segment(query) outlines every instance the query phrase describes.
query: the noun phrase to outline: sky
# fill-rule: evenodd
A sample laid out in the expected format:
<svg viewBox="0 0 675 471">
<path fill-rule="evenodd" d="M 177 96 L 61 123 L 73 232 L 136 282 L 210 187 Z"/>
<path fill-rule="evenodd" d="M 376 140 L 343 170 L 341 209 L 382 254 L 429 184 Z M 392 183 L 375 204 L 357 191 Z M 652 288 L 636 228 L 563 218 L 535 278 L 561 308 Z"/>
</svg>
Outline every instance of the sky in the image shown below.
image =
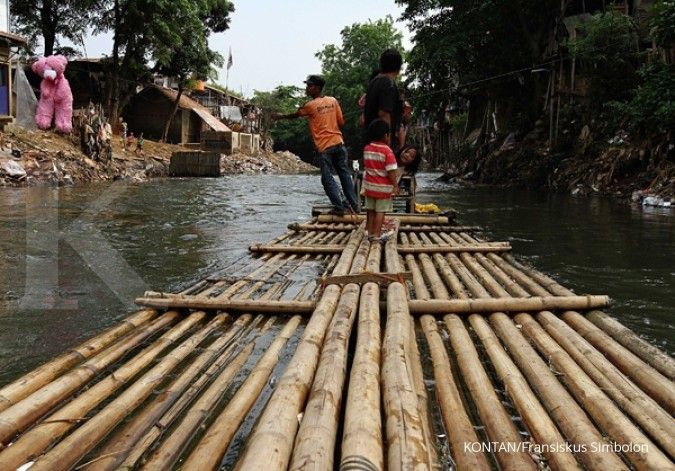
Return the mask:
<svg viewBox="0 0 675 471">
<path fill-rule="evenodd" d="M 403 9 L 392 0 L 341 0 L 329 2 L 325 0 L 233 0 L 235 8 L 229 29 L 223 33 L 211 35 L 210 46 L 222 54 L 227 64 L 228 50 L 232 49 L 233 63 L 229 73 L 228 88 L 250 97 L 254 90 L 270 90 L 281 84 L 302 86 L 302 82 L 308 74 L 320 73 L 321 65 L 314 55 L 327 44 L 341 44 L 340 31 L 346 26 L 371 20 L 375 21 L 389 15 L 398 20 Z M 95 36 L 86 40 L 86 55 L 94 58 L 111 53 L 111 36 Z M 404 48 L 410 48 L 410 34 L 404 23 L 398 21 L 397 26 L 404 36 Z M 225 86 L 226 74 L 224 67 L 219 70 L 218 82 Z"/>
</svg>

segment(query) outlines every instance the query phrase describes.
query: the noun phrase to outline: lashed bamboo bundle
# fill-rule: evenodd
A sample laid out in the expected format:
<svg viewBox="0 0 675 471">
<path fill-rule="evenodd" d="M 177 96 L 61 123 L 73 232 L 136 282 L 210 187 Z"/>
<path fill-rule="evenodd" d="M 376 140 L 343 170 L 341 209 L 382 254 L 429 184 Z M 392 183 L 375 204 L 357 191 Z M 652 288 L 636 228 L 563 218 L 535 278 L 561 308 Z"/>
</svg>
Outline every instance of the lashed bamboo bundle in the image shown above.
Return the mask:
<svg viewBox="0 0 675 471">
<path fill-rule="evenodd" d="M 68 469 L 74 465 L 106 436 L 116 424 L 139 406 L 152 392 L 155 387 L 162 382 L 163 378 L 184 360 L 202 341 L 225 323 L 228 318 L 227 314 L 219 314 L 203 328 L 186 340 L 141 377 L 97 414 L 82 425 L 48 452 L 37 460 L 32 469 L 38 470 Z"/>
<path fill-rule="evenodd" d="M 101 471 L 115 469 L 124 459 L 135 445 L 155 423 L 173 404 L 194 380 L 205 370 L 207 366 L 221 354 L 243 330 L 251 319 L 251 315 L 243 315 L 235 321 L 227 331 L 201 352 L 199 356 L 163 391 L 161 395 L 112 437 L 109 444 L 101 450 L 99 455 L 87 468 L 91 471 Z"/>
<path fill-rule="evenodd" d="M 615 341 L 608 335 L 574 310 L 583 308 L 569 308 L 568 312 L 563 313 L 562 318 L 587 341 L 601 352 L 628 377 L 660 404 L 672 415 L 675 411 L 675 389 L 672 382 L 627 349 Z M 526 276 L 531 278 L 531 282 L 537 283 L 547 291 L 562 297 L 570 294 L 571 291 L 563 287 L 549 277 L 519 263 L 509 256 L 505 256 L 511 265 L 522 272 Z"/>
<path fill-rule="evenodd" d="M 613 402 L 586 374 L 574 361 L 545 331 L 536 321 L 533 317 L 527 314 L 519 314 L 515 318 L 528 338 L 533 341 L 539 351 L 549 359 L 557 370 L 563 374 L 562 379 L 575 397 L 606 433 L 618 443 L 624 445 L 632 445 L 623 453 L 637 469 L 672 469 L 672 462 L 617 408 Z"/>
<path fill-rule="evenodd" d="M 329 323 L 335 311 L 342 290 L 337 285 L 329 285 L 324 291 L 306 327 L 298 347 L 260 418 L 237 465 L 237 469 L 287 469 L 298 425 L 297 415 L 301 412 L 317 367 L 319 352 Z M 351 267 L 354 256 L 364 235 L 364 231 L 360 229 L 353 232 L 333 272 L 334 275 L 346 275 Z"/>
<path fill-rule="evenodd" d="M 502 342 L 508 350 L 513 360 L 524 375 L 549 413 L 568 440 L 580 450 L 577 456 L 587 469 L 600 471 L 609 469 L 624 470 L 628 469 L 625 463 L 610 449 L 601 448 L 596 451 L 594 447 L 604 442 L 604 438 L 575 399 L 559 381 L 555 373 L 530 344 L 510 317 L 502 313 L 495 313 L 490 316 L 490 322 Z"/>
<path fill-rule="evenodd" d="M 109 346 L 119 338 L 153 319 L 158 313 L 153 309 L 143 309 L 131 315 L 118 324 L 99 335 L 69 350 L 64 354 L 34 370 L 0 389 L 0 412 L 11 406 L 51 381 L 63 373 L 86 359 L 90 358 Z"/>
<path fill-rule="evenodd" d="M 7 444 L 9 440 L 32 424 L 45 413 L 54 407 L 92 379 L 105 368 L 112 364 L 141 343 L 145 339 L 174 322 L 179 317 L 178 313 L 172 312 L 157 319 L 145 327 L 137 330 L 130 336 L 125 338 L 120 342 L 105 350 L 7 409 L 0 414 L 0 444 Z"/>
<path fill-rule="evenodd" d="M 282 330 L 265 352 L 242 385 L 229 402 L 227 406 L 207 431 L 198 444 L 183 464 L 184 469 L 206 470 L 217 469 L 237 429 L 261 392 L 278 361 L 282 349 L 298 327 L 301 317 L 295 315 L 286 324 Z"/>
<path fill-rule="evenodd" d="M 451 344 L 458 361 L 459 367 L 476 405 L 482 421 L 491 440 L 495 442 L 516 444 L 520 442 L 520 437 L 511 420 L 510 416 L 504 409 L 494 391 L 462 320 L 457 315 L 449 315 L 445 317 Z M 449 294 L 431 259 L 423 253 L 420 257 L 424 273 L 437 300 L 449 300 Z M 527 453 L 522 450 L 508 453 L 500 452 L 496 453 L 498 462 L 507 469 L 535 469 L 535 465 Z M 413 243 L 430 242 L 413 234 L 411 238 Z M 461 287 L 458 295 L 464 299 L 469 298 Z M 469 281 L 470 277 L 464 271 L 464 279 Z M 476 290 L 476 294 L 484 295 L 488 293 Z M 454 254 L 451 260 L 457 260 Z M 453 425 L 445 425 L 449 428 Z"/>
<path fill-rule="evenodd" d="M 479 441 L 461 398 L 458 387 L 454 379 L 446 349 L 438 330 L 435 319 L 429 315 L 424 315 L 420 319 L 430 350 L 433 366 L 438 400 L 451 449 L 451 454 L 459 470 L 490 470 L 491 468 L 484 453 L 471 447 L 466 447 L 466 443 L 478 443 Z"/>
<path fill-rule="evenodd" d="M 380 400 L 380 368 L 381 346 L 379 299 L 379 286 L 374 283 L 366 283 L 363 288 L 359 308 L 357 343 L 351 372 L 345 411 L 344 428 L 341 450 L 342 456 L 340 468 L 344 470 L 362 468 L 377 470 L 384 470 Z"/>
<path fill-rule="evenodd" d="M 420 411 L 415 383 L 410 368 L 410 361 L 405 352 L 410 349 L 411 319 L 407 307 L 407 289 L 400 283 L 391 283 L 387 289 L 387 320 L 382 349 L 383 400 L 386 420 L 387 468 L 392 470 L 421 468 L 433 470 L 438 464 L 430 461 L 434 456 L 428 448 L 429 444 L 422 417 L 427 411 Z M 394 273 L 402 271 L 396 247 L 398 220 L 395 230 L 396 236 L 391 238 L 385 246 L 385 262 L 387 271 Z"/>
<path fill-rule="evenodd" d="M 290 469 L 332 469 L 335 444 L 347 366 L 347 350 L 353 323 L 356 316 L 361 287 L 354 283 L 350 283 L 343 288 L 338 305 L 328 328 L 318 365 L 305 410 L 298 432 L 291 460 Z M 357 274 L 365 268 L 371 244 L 365 238 L 361 243 L 352 263 L 350 274 Z"/>
<path fill-rule="evenodd" d="M 384 467 L 380 399 L 380 369 L 381 347 L 380 316 L 379 304 L 380 288 L 375 282 L 369 282 L 363 286 L 359 309 L 356 346 L 350 375 L 344 419 L 344 430 L 342 439 L 340 468 L 345 470 L 362 467 L 381 471 Z M 366 270 L 371 273 L 380 272 L 382 250 L 380 243 L 372 243 L 370 247 L 366 264 Z"/>
<path fill-rule="evenodd" d="M 545 311 L 538 314 L 536 318 L 545 329 L 567 352 L 577 363 L 595 382 L 609 396 L 637 423 L 655 439 L 671 456 L 675 456 L 675 420 L 653 400 L 628 379 L 600 353 L 591 346 L 569 326 L 557 317 Z"/>
<path fill-rule="evenodd" d="M 481 316 L 473 314 L 469 316 L 469 320 L 483 342 L 501 379 L 505 382 L 507 389 L 538 443 L 563 450 L 545 453 L 554 469 L 571 469 L 576 467 L 576 462 L 572 455 L 564 450 L 565 441 L 539 403 L 522 376 L 500 346 L 491 330 Z M 444 272 L 444 278 L 450 281 L 449 285 L 459 298 L 468 298 L 458 277 L 469 287 L 475 296 L 487 296 L 491 293 L 502 297 L 510 295 L 484 270 L 467 254 L 461 256 L 464 266 L 453 256 L 450 260 L 458 271 L 459 277 L 447 266 L 442 258 L 436 257 L 437 266 Z M 449 316 L 445 318 L 455 323 L 450 334 L 457 344 L 464 337 L 463 347 L 477 368 L 469 368 L 466 361 L 460 361 L 460 368 L 469 373 L 472 379 L 467 381 L 470 387 L 489 383 L 484 376 L 476 372 L 480 367 L 475 352 L 467 341 L 468 336 L 457 316 Z M 421 260 L 435 296 L 441 299 L 448 299 L 448 294 L 434 266 L 421 255 Z M 478 410 L 490 420 L 495 420 L 491 411 L 495 406 L 504 424 L 508 423 L 508 417 L 499 409 L 497 397 L 491 397 L 492 406 L 486 403 L 490 398 L 482 398 L 483 394 L 476 394 L 472 396 L 479 401 Z M 488 424 L 488 433 L 505 433 L 504 426 Z M 432 331 L 433 319 L 429 316 L 423 316 L 428 331 Z M 509 454 L 497 456 L 503 465 L 509 466 L 502 461 L 514 458 Z M 511 431 L 511 437 L 502 437 L 500 441 L 516 438 Z"/>
<path fill-rule="evenodd" d="M 133 469 L 147 451 L 164 432 L 190 407 L 182 420 L 187 421 L 189 416 L 196 414 L 201 418 L 199 423 L 209 414 L 236 373 L 241 369 L 253 350 L 255 339 L 268 330 L 275 321 L 275 317 L 268 318 L 261 329 L 256 328 L 264 316 L 257 316 L 233 344 L 229 346 L 189 388 L 134 446 L 120 465 L 118 469 Z M 153 454 L 163 454 L 159 451 L 169 441 L 176 440 L 173 436 L 186 432 L 191 438 L 189 422 L 181 422 L 181 426 L 175 429 Z M 191 407 L 192 402 L 202 391 L 212 378 L 213 380 L 207 389 Z M 183 444 L 182 440 L 171 452 L 180 454 Z M 241 348 L 247 340 L 251 340 L 247 345 Z M 175 459 L 169 456 L 169 460 Z M 163 470 L 170 466 L 166 465 Z M 148 458 L 152 461 L 153 457 Z"/>
<path fill-rule="evenodd" d="M 205 318 L 205 314 L 198 312 L 189 316 L 168 331 L 146 348 L 112 373 L 81 394 L 75 399 L 56 411 L 26 433 L 21 436 L 18 440 L 0 454 L 0 463 L 14 469 L 36 457 L 69 430 L 85 419 L 86 414 L 120 388 L 132 380 L 134 376 L 144 369 L 164 350 Z M 169 318 L 178 316 L 175 312 L 162 315 Z"/>
</svg>

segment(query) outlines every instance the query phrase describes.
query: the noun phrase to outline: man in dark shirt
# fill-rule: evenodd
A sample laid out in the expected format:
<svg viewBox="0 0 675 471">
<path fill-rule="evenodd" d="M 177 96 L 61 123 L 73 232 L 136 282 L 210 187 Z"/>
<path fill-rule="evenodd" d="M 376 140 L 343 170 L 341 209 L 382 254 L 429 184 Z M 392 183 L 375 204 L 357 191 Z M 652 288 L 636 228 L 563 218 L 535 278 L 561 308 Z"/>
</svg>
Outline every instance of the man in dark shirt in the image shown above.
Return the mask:
<svg viewBox="0 0 675 471">
<path fill-rule="evenodd" d="M 395 79 L 399 75 L 402 64 L 402 55 L 394 49 L 388 49 L 381 54 L 380 61 L 380 73 L 370 81 L 367 90 L 364 111 L 364 129 L 368 129 L 369 124 L 376 119 L 381 119 L 388 123 L 393 135 L 398 135 L 398 130 L 402 123 L 403 105 Z M 391 146 L 394 152 L 398 152 L 398 139 L 392 139 Z"/>
</svg>

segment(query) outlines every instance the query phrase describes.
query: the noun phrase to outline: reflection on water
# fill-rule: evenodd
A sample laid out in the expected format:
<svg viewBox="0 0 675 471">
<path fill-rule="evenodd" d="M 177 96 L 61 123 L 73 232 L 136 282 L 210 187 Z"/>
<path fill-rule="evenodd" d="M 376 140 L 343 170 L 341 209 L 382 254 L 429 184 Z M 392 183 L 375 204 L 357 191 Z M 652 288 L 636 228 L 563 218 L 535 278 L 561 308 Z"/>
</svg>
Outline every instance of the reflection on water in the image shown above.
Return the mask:
<svg viewBox="0 0 675 471">
<path fill-rule="evenodd" d="M 147 288 L 164 291 L 177 291 L 218 270 L 246 260 L 248 244 L 269 240 L 282 233 L 290 222 L 308 218 L 310 206 L 326 202 L 317 175 L 283 176 L 261 176 L 160 180 L 142 184 L 96 185 L 54 189 L 2 189 L 0 203 L 0 271 L 3 275 L 0 302 L 0 384 L 111 325 L 129 312 L 124 303 Z M 423 193 L 419 199 L 459 210 L 462 223 L 483 226 L 489 239 L 511 241 L 516 254 L 579 293 L 608 294 L 617 302 L 610 312 L 635 330 L 672 352 L 675 342 L 670 317 L 675 311 L 675 215 L 661 210 L 646 211 L 605 199 L 579 199 L 564 195 L 485 188 L 468 189 L 434 182 L 434 176 L 424 174 L 420 179 Z M 125 273 L 126 280 L 119 280 L 119 273 Z M 37 274 L 26 281 L 26 273 Z M 60 309 L 43 309 L 54 304 Z"/>
</svg>

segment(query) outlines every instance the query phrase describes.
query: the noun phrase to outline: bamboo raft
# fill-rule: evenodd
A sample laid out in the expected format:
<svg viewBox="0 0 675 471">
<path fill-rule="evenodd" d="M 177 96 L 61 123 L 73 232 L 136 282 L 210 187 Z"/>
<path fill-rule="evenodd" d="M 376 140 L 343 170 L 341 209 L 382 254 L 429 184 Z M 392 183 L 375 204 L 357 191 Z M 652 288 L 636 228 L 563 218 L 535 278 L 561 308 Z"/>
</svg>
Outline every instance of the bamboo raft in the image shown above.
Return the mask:
<svg viewBox="0 0 675 471">
<path fill-rule="evenodd" d="M 395 218 L 396 235 L 383 246 L 365 239 L 362 218 L 319 215 L 263 245 L 251 246 L 256 257 L 178 293 L 147 293 L 136 301 L 145 307 L 115 326 L 0 389 L 0 470 L 13 470 L 32 462 L 31 470 L 102 469 L 270 470 L 303 469 L 382 470 L 438 469 L 675 470 L 675 387 L 675 361 L 601 311 L 610 302 L 606 296 L 576 294 L 511 256 L 509 244 L 483 241 L 472 227 L 451 225 L 446 217 L 405 215 Z"/>
</svg>

